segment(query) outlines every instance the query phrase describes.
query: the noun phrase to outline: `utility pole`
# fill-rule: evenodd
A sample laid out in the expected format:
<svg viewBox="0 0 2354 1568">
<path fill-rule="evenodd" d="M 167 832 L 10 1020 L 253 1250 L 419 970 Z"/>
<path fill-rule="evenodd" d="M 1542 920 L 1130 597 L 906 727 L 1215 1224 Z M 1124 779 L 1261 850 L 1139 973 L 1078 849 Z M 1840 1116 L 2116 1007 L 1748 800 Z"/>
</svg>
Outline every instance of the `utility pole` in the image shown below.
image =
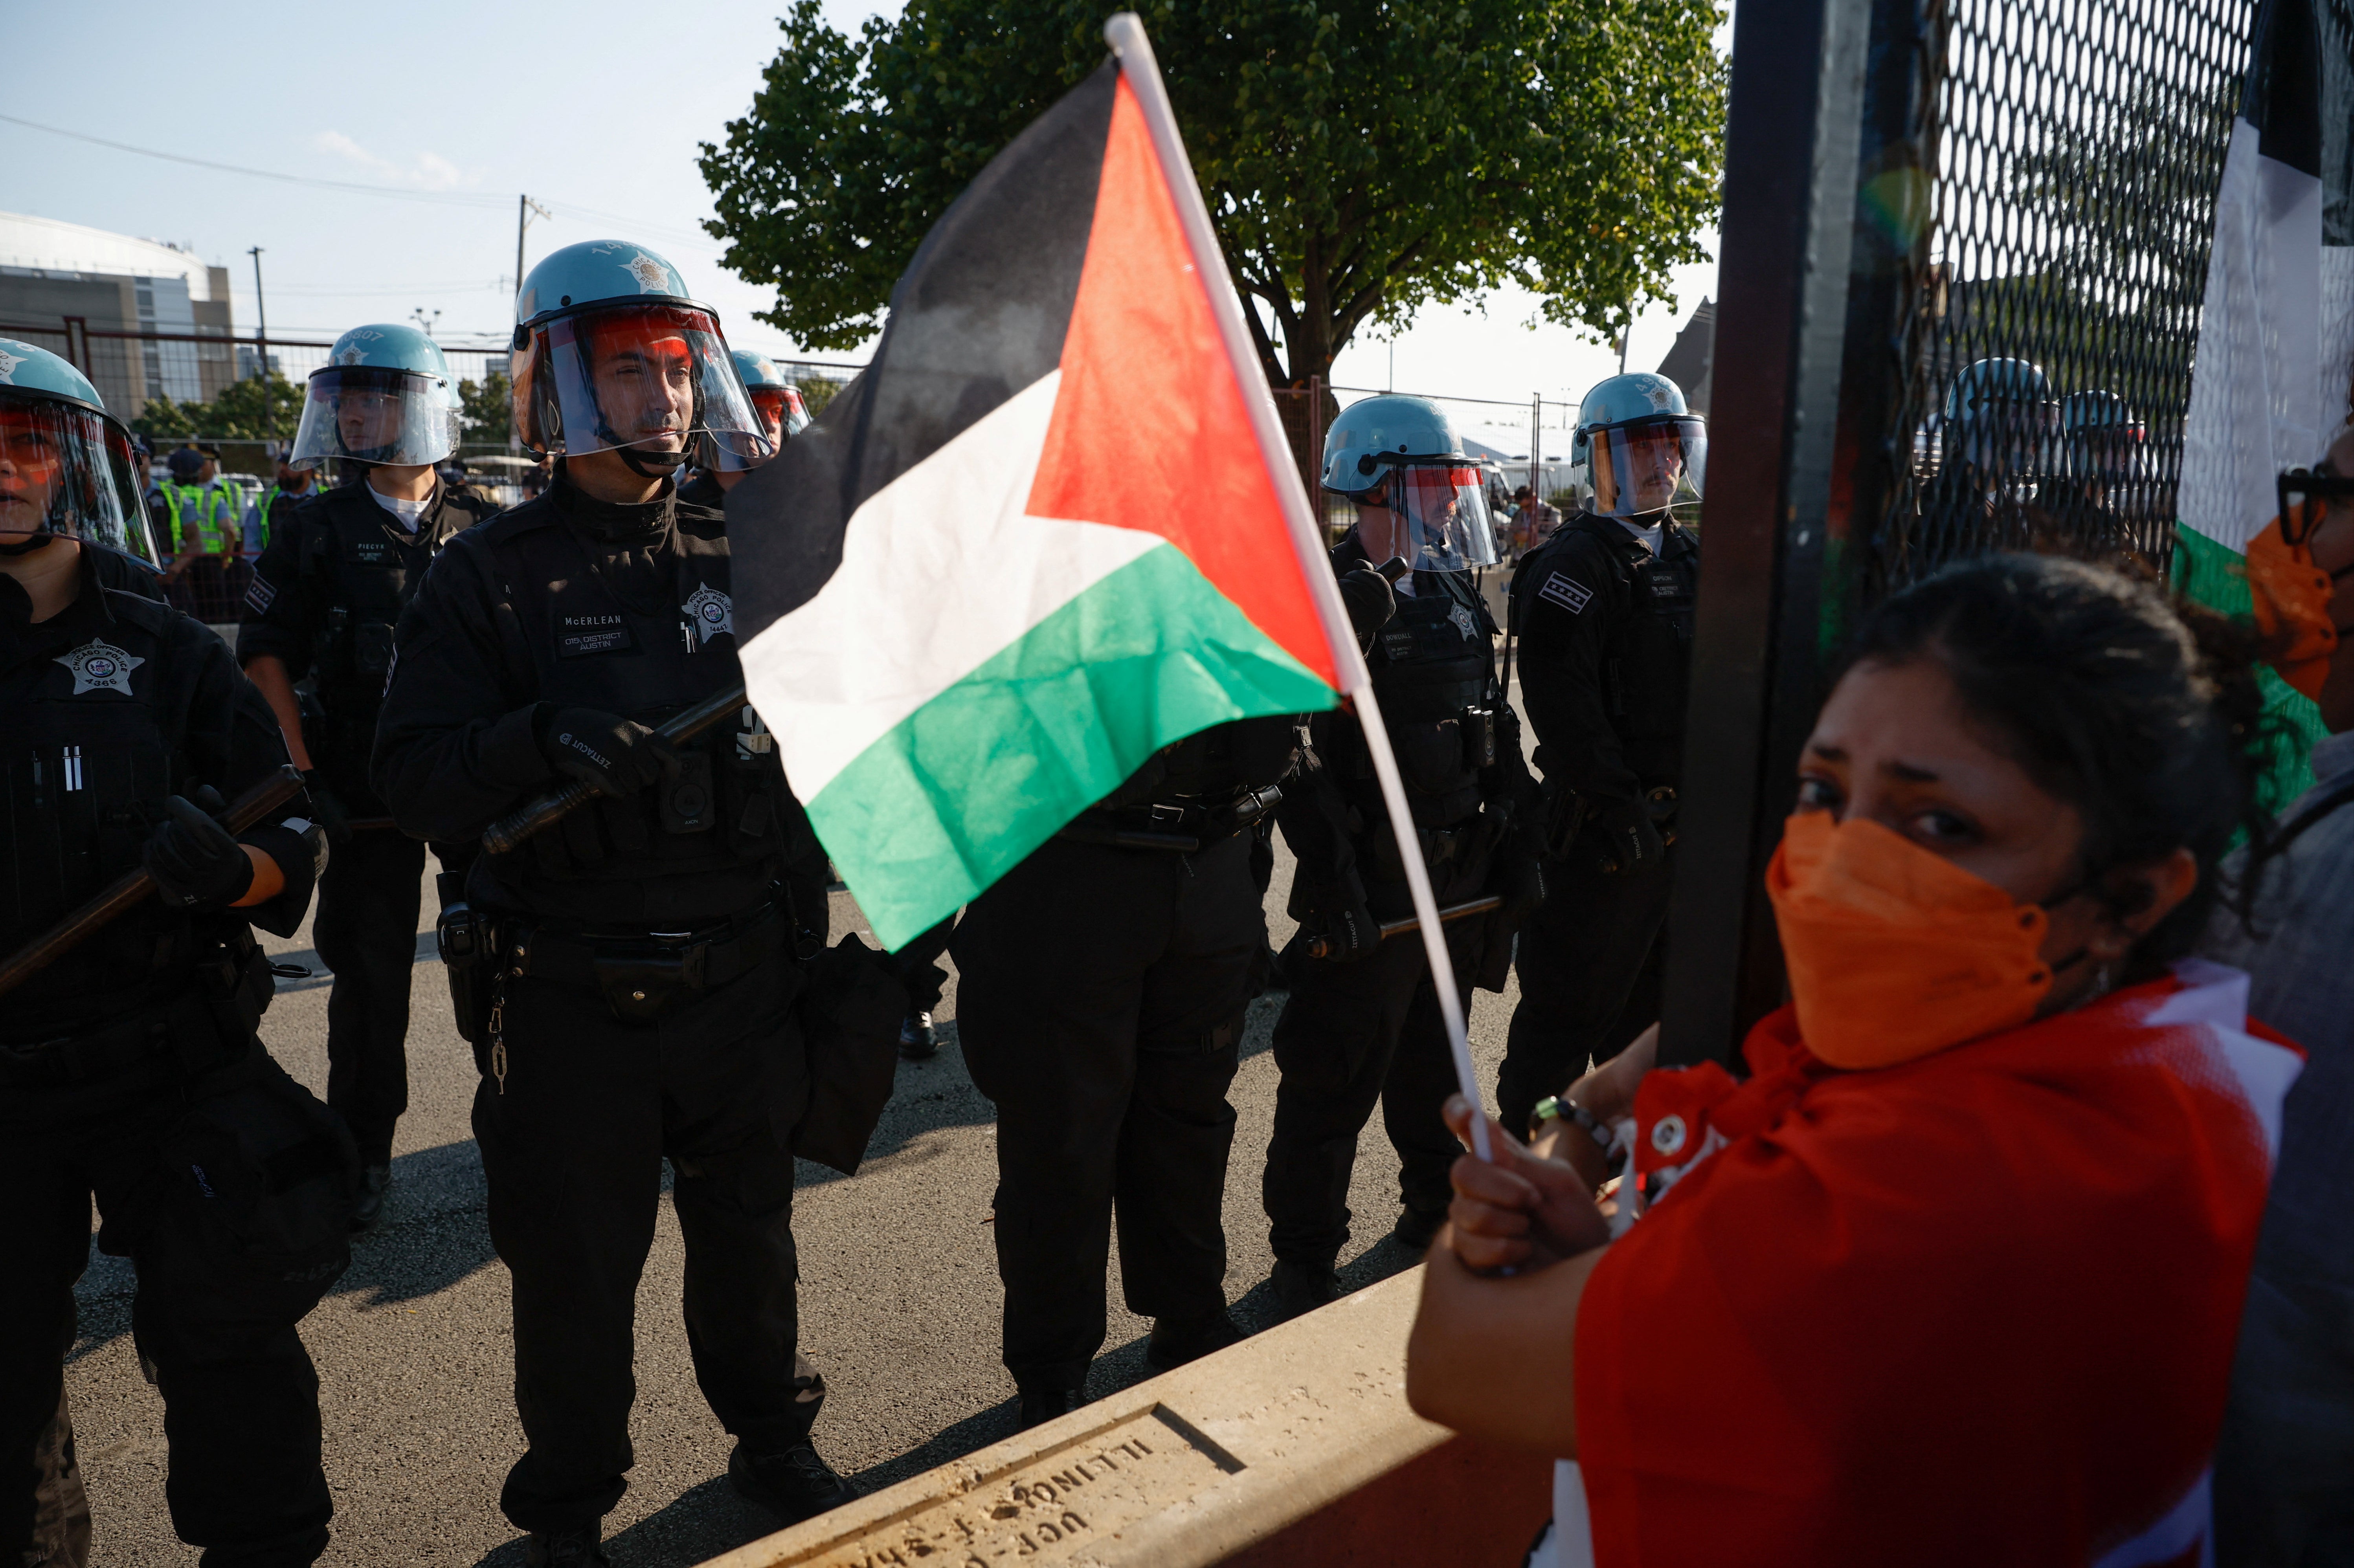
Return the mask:
<svg viewBox="0 0 2354 1568">
<path fill-rule="evenodd" d="M 531 214 L 535 212 L 543 218 L 552 218 L 552 214 L 525 195 L 519 194 L 517 240 L 515 272 L 515 289 L 519 298 L 525 270 L 525 237 Z M 508 445 L 510 456 L 520 455 L 519 431 L 512 421 Z M 512 386 L 514 372 L 511 350 L 509 378 Z"/>
<path fill-rule="evenodd" d="M 261 407 L 262 430 L 265 440 L 270 440 L 272 427 L 270 415 L 266 319 L 266 305 L 263 294 L 261 263 L 262 248 L 256 246 L 249 249 L 253 261 L 256 281 L 258 333 L 257 341 L 257 375 L 261 384 Z"/>
<path fill-rule="evenodd" d="M 1622 330 L 1618 345 L 1618 372 L 1623 375 L 1626 371 L 1631 329 L 1631 319 Z"/>
<path fill-rule="evenodd" d="M 439 316 L 442 312 L 438 308 L 429 313 L 425 307 L 414 307 L 413 316 L 425 334 L 430 339 Z"/>
<path fill-rule="evenodd" d="M 1542 426 L 1543 400 L 1540 392 L 1532 397 L 1532 416 L 1530 487 L 1535 505 L 1530 514 L 1532 520 L 1542 514 L 1538 510 L 1546 500 L 1543 474 Z"/>
</svg>

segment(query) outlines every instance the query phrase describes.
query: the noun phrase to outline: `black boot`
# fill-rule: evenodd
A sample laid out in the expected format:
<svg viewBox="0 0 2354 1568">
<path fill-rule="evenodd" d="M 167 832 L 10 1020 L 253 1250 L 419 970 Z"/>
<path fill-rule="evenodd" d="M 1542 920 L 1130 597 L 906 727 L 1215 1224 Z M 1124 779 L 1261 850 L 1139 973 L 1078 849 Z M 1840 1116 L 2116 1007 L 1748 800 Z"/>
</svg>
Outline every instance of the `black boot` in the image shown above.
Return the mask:
<svg viewBox="0 0 2354 1568">
<path fill-rule="evenodd" d="M 531 1532 L 526 1542 L 526 1568 L 610 1568 L 610 1559 L 601 1552 L 599 1525 L 593 1524 L 571 1530 Z"/>
<path fill-rule="evenodd" d="M 1391 1234 L 1391 1238 L 1412 1252 L 1421 1254 L 1426 1252 L 1448 1215 L 1444 1208 L 1432 1212 L 1423 1212 L 1403 1207 Z"/>
<path fill-rule="evenodd" d="M 925 1060 L 936 1055 L 938 1048 L 937 1035 L 931 1014 L 928 1011 L 909 1011 L 904 1018 L 899 1035 L 899 1051 L 902 1057 L 910 1060 Z"/>
<path fill-rule="evenodd" d="M 1043 1425 L 1076 1409 L 1086 1401 L 1081 1390 L 1025 1388 L 1021 1390 L 1017 1430 L 1025 1431 Z"/>
<path fill-rule="evenodd" d="M 1143 1355 L 1147 1365 L 1156 1371 L 1168 1371 L 1237 1343 L 1246 1336 L 1223 1308 L 1212 1315 L 1189 1319 L 1157 1319 Z"/>
<path fill-rule="evenodd" d="M 388 1164 L 376 1163 L 365 1165 L 351 1222 L 351 1231 L 359 1234 L 373 1230 L 380 1221 L 390 1174 Z"/>
<path fill-rule="evenodd" d="M 1278 1259 L 1270 1279 L 1276 1300 L 1277 1321 L 1285 1322 L 1331 1303 L 1341 1294 L 1334 1270 L 1330 1266 Z"/>
<path fill-rule="evenodd" d="M 778 1454 L 751 1456 L 739 1441 L 731 1456 L 728 1469 L 728 1481 L 738 1494 L 793 1524 L 805 1520 L 862 1495 L 855 1484 L 839 1475 L 819 1455 L 807 1438 Z"/>
</svg>

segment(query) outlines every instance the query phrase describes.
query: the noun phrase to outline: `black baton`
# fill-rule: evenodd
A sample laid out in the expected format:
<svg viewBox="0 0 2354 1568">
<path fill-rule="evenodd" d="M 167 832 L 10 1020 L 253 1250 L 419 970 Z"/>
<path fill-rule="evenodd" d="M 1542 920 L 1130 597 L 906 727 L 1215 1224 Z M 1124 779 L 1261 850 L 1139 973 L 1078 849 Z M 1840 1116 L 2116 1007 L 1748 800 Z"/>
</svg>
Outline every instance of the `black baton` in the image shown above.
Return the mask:
<svg viewBox="0 0 2354 1568">
<path fill-rule="evenodd" d="M 493 854 L 507 853 L 600 793 L 592 782 L 577 780 L 558 790 L 553 791 L 494 822 L 483 834 L 482 846 Z M 673 716 L 652 733 L 668 741 L 684 741 L 700 735 L 746 706 L 746 689 L 738 684 Z"/>
</svg>

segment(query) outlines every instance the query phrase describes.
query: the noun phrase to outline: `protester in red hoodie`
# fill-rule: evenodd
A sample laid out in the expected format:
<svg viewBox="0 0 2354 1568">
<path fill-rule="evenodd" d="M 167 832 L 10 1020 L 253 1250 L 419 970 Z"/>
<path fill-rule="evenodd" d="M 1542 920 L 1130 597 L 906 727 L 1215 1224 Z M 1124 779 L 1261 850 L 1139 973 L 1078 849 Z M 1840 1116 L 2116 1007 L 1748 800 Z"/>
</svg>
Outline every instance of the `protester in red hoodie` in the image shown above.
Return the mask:
<svg viewBox="0 0 2354 1568">
<path fill-rule="evenodd" d="M 1541 1564 L 2137 1564 L 2198 1561 L 2207 1534 L 2209 1471 L 2285 1094 L 2300 1057 L 2245 1018 L 2246 976 L 2185 957 L 2220 893 L 2213 867 L 2251 811 L 2259 697 L 2228 626 L 2187 624 L 2155 588 L 2084 564 L 2010 556 L 1960 566 L 1891 599 L 1871 618 L 1804 750 L 1797 809 L 1767 875 L 1794 999 L 1750 1033 L 1744 1081 L 1716 1065 L 1655 1072 L 1656 1034 L 1572 1087 L 1554 1160 L 1499 1138 L 1498 1163 L 1460 1162 L 1451 1224 L 1433 1248 L 1407 1372 L 1415 1408 L 1461 1431 L 1558 1456 L 1553 1522 L 1531 1559 Z M 1610 1214 L 1589 1196 L 1621 1139 L 1635 1154 Z"/>
</svg>

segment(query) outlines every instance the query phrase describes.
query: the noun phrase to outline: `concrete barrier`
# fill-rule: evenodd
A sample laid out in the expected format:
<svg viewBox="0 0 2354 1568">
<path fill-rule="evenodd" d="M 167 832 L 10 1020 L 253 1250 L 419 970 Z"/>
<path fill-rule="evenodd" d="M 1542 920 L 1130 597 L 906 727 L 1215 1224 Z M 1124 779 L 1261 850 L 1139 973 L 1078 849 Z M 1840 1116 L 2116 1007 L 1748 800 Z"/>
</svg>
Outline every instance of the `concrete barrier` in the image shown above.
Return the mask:
<svg viewBox="0 0 2354 1568">
<path fill-rule="evenodd" d="M 1415 1416 L 1404 1399 L 1404 1352 L 1421 1280 L 1416 1268 L 1188 1366 L 1122 1391 L 1056 1420 L 711 1561 L 705 1568 L 990 1568 L 1054 1564 L 1190 1568 L 1205 1563 L 1516 1565 L 1550 1511 L 1550 1463 L 1540 1457 L 1490 1450 Z"/>
</svg>

